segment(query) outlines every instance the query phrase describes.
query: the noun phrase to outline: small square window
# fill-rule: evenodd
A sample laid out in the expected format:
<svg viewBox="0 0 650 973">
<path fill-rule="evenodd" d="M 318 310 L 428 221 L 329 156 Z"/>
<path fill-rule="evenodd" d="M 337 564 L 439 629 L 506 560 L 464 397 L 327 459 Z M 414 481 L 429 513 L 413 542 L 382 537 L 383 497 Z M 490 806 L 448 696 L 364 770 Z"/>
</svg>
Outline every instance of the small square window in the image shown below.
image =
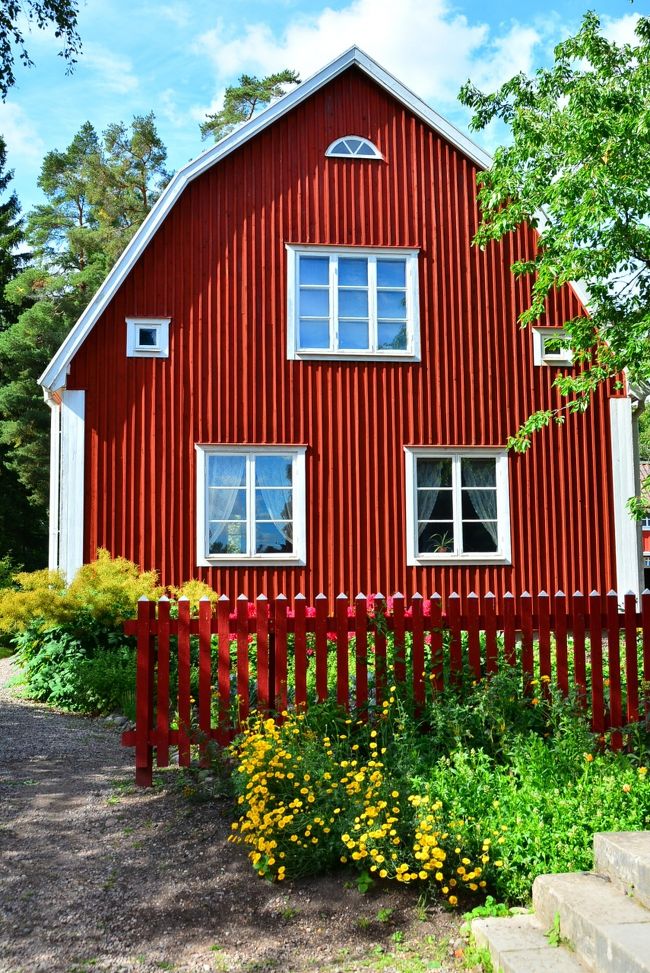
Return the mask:
<svg viewBox="0 0 650 973">
<path fill-rule="evenodd" d="M 571 349 L 568 345 L 568 336 L 562 328 L 533 328 L 533 343 L 534 365 L 547 365 L 561 367 L 570 367 L 573 363 L 573 354 Z"/>
<path fill-rule="evenodd" d="M 137 342 L 136 347 L 139 349 L 145 349 L 158 350 L 159 346 L 159 327 L 144 327 L 138 326 L 137 331 Z"/>
<path fill-rule="evenodd" d="M 169 318 L 152 319 L 136 318 L 126 318 L 127 330 L 127 346 L 126 351 L 127 357 L 152 357 L 167 358 L 169 353 Z"/>
</svg>

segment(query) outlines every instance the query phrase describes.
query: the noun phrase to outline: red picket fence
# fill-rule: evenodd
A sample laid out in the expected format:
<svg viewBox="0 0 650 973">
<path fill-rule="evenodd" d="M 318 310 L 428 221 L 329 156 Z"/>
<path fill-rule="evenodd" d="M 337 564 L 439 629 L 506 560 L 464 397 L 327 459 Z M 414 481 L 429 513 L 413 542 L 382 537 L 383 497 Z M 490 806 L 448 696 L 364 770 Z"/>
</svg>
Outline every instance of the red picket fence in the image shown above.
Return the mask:
<svg viewBox="0 0 650 973">
<path fill-rule="evenodd" d="M 253 602 L 241 595 L 232 611 L 229 599 L 221 596 L 215 608 L 208 599 L 201 600 L 197 617 L 192 617 L 188 600 L 139 601 L 137 620 L 125 622 L 125 633 L 137 636 L 136 729 L 123 733 L 122 744 L 135 747 L 137 784 L 151 785 L 154 747 L 159 768 L 169 764 L 171 746 L 177 746 L 179 765 L 189 766 L 191 744 L 198 744 L 203 762 L 209 742 L 228 743 L 252 709 L 280 716 L 290 705 L 300 708 L 333 695 L 341 707 L 353 706 L 364 717 L 385 698 L 389 682 L 410 683 L 416 708 L 432 703 L 448 681 L 460 686 L 466 672 L 475 680 L 496 672 L 500 664 L 520 667 L 524 686 L 531 695 L 547 693 L 553 681 L 565 696 L 573 688 L 591 714 L 593 732 L 611 731 L 611 746 L 621 747 L 621 727 L 649 717 L 647 688 L 650 683 L 650 590 L 642 594 L 640 612 L 634 594 L 625 595 L 621 604 L 616 593 L 588 595 L 505 595 L 499 606 L 493 594 L 468 596 L 465 604 L 453 593 L 444 607 L 438 594 L 426 600 L 416 593 L 408 606 L 404 597 L 358 596 L 351 607 L 346 594 L 338 597 L 331 615 L 325 595 L 318 596 L 312 609 L 299 594 L 292 608 L 282 594 L 271 604 L 263 595 Z"/>
</svg>

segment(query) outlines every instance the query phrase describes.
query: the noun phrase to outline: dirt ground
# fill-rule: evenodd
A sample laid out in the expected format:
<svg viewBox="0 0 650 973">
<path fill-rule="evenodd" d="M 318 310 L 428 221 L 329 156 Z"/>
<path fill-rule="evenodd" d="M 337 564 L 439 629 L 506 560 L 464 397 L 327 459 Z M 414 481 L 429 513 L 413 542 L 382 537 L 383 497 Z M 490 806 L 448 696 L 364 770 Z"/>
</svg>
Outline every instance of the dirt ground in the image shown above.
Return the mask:
<svg viewBox="0 0 650 973">
<path fill-rule="evenodd" d="M 457 968 L 453 954 L 463 946 L 458 931 L 460 919 L 434 904 L 423 910 L 412 890 L 387 887 L 362 895 L 341 875 L 274 886 L 254 875 L 242 849 L 227 842 L 230 820 L 228 801 L 196 801 L 186 796 L 179 770 L 164 773 L 155 788 L 144 791 L 133 787 L 133 751 L 120 746 L 118 729 L 102 720 L 65 714 L 22 700 L 9 685 L 17 674 L 9 659 L 0 660 L 0 973 L 90 973 L 96 971 L 151 973 L 157 971 L 243 973 L 382 970 L 409 973 Z"/>
</svg>

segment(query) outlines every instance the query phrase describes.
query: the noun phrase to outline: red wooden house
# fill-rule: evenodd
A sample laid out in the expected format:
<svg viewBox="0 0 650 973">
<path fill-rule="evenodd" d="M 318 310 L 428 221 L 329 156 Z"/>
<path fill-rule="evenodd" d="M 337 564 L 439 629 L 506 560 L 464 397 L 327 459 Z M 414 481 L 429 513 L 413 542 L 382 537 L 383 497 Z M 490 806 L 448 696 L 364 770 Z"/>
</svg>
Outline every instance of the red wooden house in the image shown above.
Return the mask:
<svg viewBox="0 0 650 973">
<path fill-rule="evenodd" d="M 482 252 L 470 244 L 478 223 L 476 174 L 491 163 L 486 154 L 360 50 L 355 47 L 178 172 L 41 378 L 52 413 L 51 564 L 70 574 L 101 547 L 159 571 L 166 585 L 198 576 L 228 596 L 326 591 L 438 592 L 639 590 L 639 533 L 623 508 L 636 486 L 631 401 L 624 387 L 601 389 L 589 411 L 537 435 L 526 455 L 506 452 L 507 438 L 532 411 L 560 403 L 552 383 L 558 369 L 573 367 L 552 341 L 564 319 L 583 310 L 580 290 L 566 286 L 555 295 L 539 328 L 520 330 L 516 318 L 528 306 L 530 282 L 514 279 L 509 265 L 533 253 L 537 235 L 527 227 Z"/>
</svg>

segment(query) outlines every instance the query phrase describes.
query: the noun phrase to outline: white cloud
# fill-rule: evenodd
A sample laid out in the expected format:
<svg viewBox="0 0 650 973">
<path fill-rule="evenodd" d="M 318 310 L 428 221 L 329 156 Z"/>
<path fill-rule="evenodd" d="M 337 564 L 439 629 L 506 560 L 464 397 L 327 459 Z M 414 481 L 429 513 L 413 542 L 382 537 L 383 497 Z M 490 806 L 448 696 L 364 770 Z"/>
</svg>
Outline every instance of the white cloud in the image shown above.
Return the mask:
<svg viewBox="0 0 650 973">
<path fill-rule="evenodd" d="M 188 26 L 192 20 L 191 9 L 189 5 L 181 2 L 173 2 L 175 3 L 163 4 L 152 9 L 156 16 L 161 17 L 169 21 L 179 28 L 183 28 Z"/>
<path fill-rule="evenodd" d="M 20 106 L 10 102 L 0 103 L 0 132 L 7 143 L 9 168 L 14 168 L 17 161 L 28 164 L 40 163 L 45 151 L 45 146 L 35 126 Z"/>
<path fill-rule="evenodd" d="M 209 58 L 214 68 L 218 87 L 243 71 L 265 74 L 287 67 L 297 69 L 305 79 L 352 44 L 357 44 L 421 96 L 436 106 L 453 104 L 462 83 L 470 77 L 483 87 L 493 88 L 518 70 L 530 70 L 533 65 L 533 53 L 541 38 L 540 30 L 514 23 L 506 26 L 501 36 L 491 36 L 487 23 L 470 22 L 466 16 L 452 9 L 446 0 L 403 0 L 399 5 L 392 0 L 354 0 L 338 11 L 327 7 L 318 14 L 293 18 L 282 34 L 275 34 L 266 22 L 249 23 L 235 34 L 221 18 L 213 28 L 196 39 L 195 50 Z"/>
<path fill-rule="evenodd" d="M 626 43 L 638 45 L 639 39 L 634 32 L 636 26 L 640 18 L 640 14 L 630 13 L 616 19 L 609 17 L 602 17 L 602 23 L 605 35 L 611 40 L 620 45 Z"/>
<path fill-rule="evenodd" d="M 168 88 L 161 93 L 158 100 L 159 106 L 159 111 L 162 117 L 166 118 L 174 127 L 181 128 L 187 123 L 187 113 L 179 109 L 176 100 L 174 89 Z"/>
<path fill-rule="evenodd" d="M 115 53 L 100 45 L 89 42 L 84 45 L 83 56 L 79 62 L 79 73 L 88 70 L 94 74 L 96 84 L 106 92 L 123 95 L 133 92 L 139 85 L 138 79 L 134 72 L 131 60 L 127 57 Z"/>
</svg>

